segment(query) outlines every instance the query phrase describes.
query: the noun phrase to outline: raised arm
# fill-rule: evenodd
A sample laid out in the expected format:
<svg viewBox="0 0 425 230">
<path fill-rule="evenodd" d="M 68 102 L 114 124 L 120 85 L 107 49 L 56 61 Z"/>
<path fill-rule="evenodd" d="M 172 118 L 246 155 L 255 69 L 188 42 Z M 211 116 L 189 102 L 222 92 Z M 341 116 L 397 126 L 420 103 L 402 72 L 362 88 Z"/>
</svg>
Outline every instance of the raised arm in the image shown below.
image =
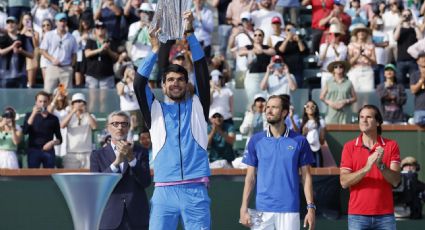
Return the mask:
<svg viewBox="0 0 425 230">
<path fill-rule="evenodd" d="M 139 67 L 137 71 L 136 76 L 134 83 L 134 89 L 139 105 L 141 111 L 146 124 L 149 129 L 151 128 L 151 107 L 154 100 L 154 96 L 148 84 L 148 80 L 153 68 L 153 67 L 157 60 L 157 55 L 159 48 L 159 42 L 158 37 L 159 29 L 155 30 L 149 30 L 150 41 L 152 46 L 152 50 L 150 54 L 145 58 L 143 63 Z"/>
<path fill-rule="evenodd" d="M 194 78 L 195 92 L 199 98 L 203 108 L 205 120 L 208 121 L 209 110 L 210 104 L 210 91 L 209 76 L 208 65 L 202 48 L 200 44 L 197 39 L 192 32 L 187 32 L 186 34 L 188 43 L 191 51 L 194 68 L 195 80 Z M 193 23 L 193 17 L 192 12 L 186 11 L 183 16 L 186 22 L 186 31 L 194 31 L 193 30 L 192 21 Z"/>
</svg>

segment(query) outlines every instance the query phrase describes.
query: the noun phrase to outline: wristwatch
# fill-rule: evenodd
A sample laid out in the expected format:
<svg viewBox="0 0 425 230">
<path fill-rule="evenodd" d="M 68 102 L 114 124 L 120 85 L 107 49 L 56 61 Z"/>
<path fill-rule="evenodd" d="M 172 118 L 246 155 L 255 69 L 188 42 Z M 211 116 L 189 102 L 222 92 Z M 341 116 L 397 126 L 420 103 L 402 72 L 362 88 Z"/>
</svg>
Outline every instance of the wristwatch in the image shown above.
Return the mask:
<svg viewBox="0 0 425 230">
<path fill-rule="evenodd" d="M 314 203 L 311 203 L 307 204 L 307 211 L 308 209 L 312 209 L 316 210 L 316 205 Z"/>
<path fill-rule="evenodd" d="M 386 168 L 385 164 L 383 163 L 379 165 L 378 168 L 381 172 Z"/>
</svg>

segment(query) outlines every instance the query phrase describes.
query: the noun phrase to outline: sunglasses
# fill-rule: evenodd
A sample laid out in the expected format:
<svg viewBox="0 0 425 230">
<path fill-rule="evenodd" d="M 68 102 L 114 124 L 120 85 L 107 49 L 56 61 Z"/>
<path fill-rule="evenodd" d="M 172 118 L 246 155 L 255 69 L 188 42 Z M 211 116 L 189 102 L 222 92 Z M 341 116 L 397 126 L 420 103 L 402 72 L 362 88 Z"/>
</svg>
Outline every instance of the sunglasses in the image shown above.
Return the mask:
<svg viewBox="0 0 425 230">
<path fill-rule="evenodd" d="M 42 27 L 51 27 L 51 25 L 49 24 L 43 24 Z"/>
<path fill-rule="evenodd" d="M 254 37 L 263 37 L 263 35 L 261 34 L 254 34 Z"/>
<path fill-rule="evenodd" d="M 336 64 L 338 65 L 334 65 L 334 68 L 342 68 L 343 70 L 344 66 L 340 64 Z"/>
<path fill-rule="evenodd" d="M 84 101 L 82 100 L 77 100 L 73 101 L 73 103 L 84 103 Z"/>
<path fill-rule="evenodd" d="M 116 128 L 120 127 L 119 126 L 120 124 L 122 128 L 126 128 L 129 127 L 129 122 L 113 122 L 109 123 L 109 124 Z"/>
<path fill-rule="evenodd" d="M 315 109 L 317 107 L 314 105 L 304 105 L 304 108 L 308 109 L 307 108 Z"/>
</svg>

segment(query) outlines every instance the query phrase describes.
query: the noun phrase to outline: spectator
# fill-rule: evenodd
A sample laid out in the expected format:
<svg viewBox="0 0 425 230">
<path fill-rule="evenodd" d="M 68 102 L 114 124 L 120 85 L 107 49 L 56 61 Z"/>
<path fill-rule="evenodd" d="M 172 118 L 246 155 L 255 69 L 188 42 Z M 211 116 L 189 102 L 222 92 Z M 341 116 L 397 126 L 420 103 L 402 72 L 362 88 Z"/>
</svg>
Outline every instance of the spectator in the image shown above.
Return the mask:
<svg viewBox="0 0 425 230">
<path fill-rule="evenodd" d="M 234 127 L 233 123 L 225 122 L 224 119 L 224 111 L 220 107 L 216 107 L 218 108 L 211 109 L 209 119 L 210 117 L 210 122 L 208 126 L 208 142 L 209 156 L 210 168 L 231 168 L 232 162 L 235 158 L 235 154 L 233 148 L 233 144 L 236 139 Z"/>
<path fill-rule="evenodd" d="M 120 99 L 120 110 L 129 113 L 130 117 L 131 127 L 133 127 L 137 130 L 141 129 L 144 123 L 142 116 L 140 112 L 140 108 L 134 91 L 134 86 L 135 72 L 134 67 L 130 66 L 125 69 L 123 77 L 121 81 L 116 84 L 117 93 Z"/>
<path fill-rule="evenodd" d="M 274 47 L 276 53 L 282 57 L 289 68 L 289 71 L 294 75 L 296 80 L 297 86 L 301 88 L 304 80 L 303 77 L 302 68 L 295 68 L 301 63 L 303 63 L 303 58 L 305 53 L 307 53 L 305 44 L 299 36 L 293 24 L 287 23 L 285 27 L 286 34 L 286 38 L 282 41 L 276 43 Z"/>
<path fill-rule="evenodd" d="M 16 124 L 16 119 L 15 121 L 16 114 L 15 110 L 11 107 L 6 107 L 0 119 L 0 169 L 18 169 L 19 167 L 17 158 L 16 154 L 18 145 L 22 139 L 22 131 L 20 126 Z"/>
<path fill-rule="evenodd" d="M 350 70 L 347 74 L 356 92 L 370 92 L 375 89 L 374 84 L 374 74 L 372 66 L 376 64 L 375 48 L 370 39 L 371 35 L 370 29 L 360 24 L 353 29 L 352 34 L 353 37 L 352 40 L 348 46 L 348 58 L 351 66 L 352 66 Z"/>
<path fill-rule="evenodd" d="M 68 93 L 64 86 L 65 85 L 59 84 L 59 86 L 55 89 L 53 94 L 53 98 L 51 102 L 47 108 L 48 112 L 56 116 L 59 120 L 59 122 L 62 122 L 65 117 L 68 113 Z M 61 135 L 63 137 L 62 142 L 60 145 L 55 145 L 55 153 L 56 157 L 60 157 L 62 158 L 67 152 L 67 128 L 65 127 L 60 129 Z"/>
<path fill-rule="evenodd" d="M 34 30 L 40 33 L 42 33 L 43 29 L 43 21 L 47 19 L 51 21 L 53 21 L 57 12 L 54 8 L 52 8 L 49 2 L 49 0 L 38 0 L 31 10 L 31 15 L 33 16 L 34 20 Z"/>
<path fill-rule="evenodd" d="M 271 22 L 273 17 L 279 17 L 282 23 L 282 26 L 284 26 L 282 15 L 282 14 L 276 11 L 272 10 L 273 5 L 272 4 L 272 0 L 260 0 L 257 4 L 257 5 L 259 9 L 251 12 L 251 15 L 255 30 L 256 29 L 261 29 L 264 33 L 264 38 L 267 38 L 272 34 L 273 30 L 270 22 Z M 266 42 L 266 40 L 262 43 Z"/>
<path fill-rule="evenodd" d="M 6 29 L 7 33 L 0 35 L 0 69 L 1 81 L 0 88 L 18 88 L 22 87 L 26 85 L 25 72 L 25 58 L 33 58 L 33 50 L 31 44 L 32 40 L 24 35 L 20 35 L 17 26 L 17 22 L 15 17 L 9 16 L 6 21 L 7 25 Z"/>
<path fill-rule="evenodd" d="M 246 0 L 232 0 L 228 6 L 227 9 L 226 15 L 227 23 L 233 26 L 234 29 L 237 28 L 240 23 L 242 23 L 242 13 L 246 12 L 250 13 L 249 12 L 256 7 L 256 5 L 254 1 Z"/>
<path fill-rule="evenodd" d="M 360 0 L 351 0 L 349 4 L 350 6 L 349 8 L 344 11 L 351 17 L 351 26 L 349 27 L 349 31 L 352 31 L 352 28 L 356 26 L 358 24 L 363 24 L 364 26 L 368 26 L 368 23 L 367 12 L 362 9 L 360 4 Z"/>
<path fill-rule="evenodd" d="M 210 96 L 211 100 L 210 111 L 210 116 L 214 115 L 211 113 L 219 108 L 221 109 L 220 111 L 225 123 L 233 124 L 233 113 L 234 109 L 233 94 L 232 90 L 228 88 L 225 84 L 225 80 L 222 75 L 222 73 L 218 70 L 213 70 L 210 74 Z"/>
<path fill-rule="evenodd" d="M 125 48 L 119 47 L 118 50 L 118 58 L 113 67 L 116 80 L 117 79 L 122 79 L 124 74 L 125 69 L 128 67 L 134 67 L 130 58 Z"/>
<path fill-rule="evenodd" d="M 103 22 L 107 33 L 107 37 L 110 38 L 112 43 L 119 43 L 120 40 L 122 35 L 120 32 L 121 26 L 121 24 L 122 8 L 115 4 L 114 0 L 102 0 L 94 15 L 94 20 Z"/>
<path fill-rule="evenodd" d="M 328 34 L 324 43 L 320 45 L 319 54 L 319 58 L 318 65 L 321 66 L 321 88 L 323 88 L 327 81 L 333 78 L 333 74 L 328 71 L 328 66 L 331 62 L 338 61 L 345 61 L 347 57 L 348 50 L 346 45 L 341 40 L 341 36 L 343 35 L 343 31 L 341 31 L 340 26 L 336 24 L 331 24 Z"/>
<path fill-rule="evenodd" d="M 0 2 L 0 32 L 3 33 L 5 32 L 6 24 L 6 20 L 8 16 L 7 15 L 6 10 L 6 6 L 4 2 Z"/>
<path fill-rule="evenodd" d="M 389 0 L 388 2 L 389 8 L 382 16 L 382 18 L 384 22 L 384 32 L 388 34 L 389 40 L 389 45 L 386 50 L 387 52 L 388 58 L 386 62 L 386 63 L 390 63 L 395 62 L 397 54 L 396 55 L 397 49 L 397 43 L 395 39 L 394 38 L 394 31 L 396 27 L 400 24 L 401 18 L 401 7 L 398 0 Z"/>
<path fill-rule="evenodd" d="M 398 145 L 395 141 L 381 137 L 383 119 L 378 108 L 372 105 L 365 105 L 358 111 L 358 123 L 361 134 L 356 138 L 348 142 L 344 145 L 340 167 L 340 183 L 343 189 L 349 188 L 350 192 L 350 198 L 348 206 L 348 229 L 396 229 L 396 222 L 394 216 L 393 194 L 392 187 L 398 185 L 400 181 L 400 153 Z"/>
<path fill-rule="evenodd" d="M 66 25 L 67 19 L 65 13 L 59 13 L 55 16 L 56 24 L 56 29 L 48 32 L 44 36 L 40 46 L 41 53 L 47 60 L 44 83 L 44 90 L 49 93 L 53 92 L 53 89 L 57 87 L 58 83 L 62 83 L 67 88 L 72 88 L 72 78 L 73 70 L 72 66 L 75 61 L 75 55 L 79 49 L 75 39 L 66 29 Z"/>
<path fill-rule="evenodd" d="M 90 160 L 90 171 L 97 173 L 121 173 L 122 177 L 112 192 L 101 218 L 100 229 L 133 229 L 148 230 L 149 222 L 149 204 L 145 190 L 151 183 L 151 177 L 149 167 L 148 152 L 138 145 L 125 141 L 125 137 L 128 135 L 129 123 L 130 119 L 126 113 L 121 112 L 113 112 L 108 115 L 107 128 L 111 136 L 111 143 L 94 151 L 91 155 Z"/>
<path fill-rule="evenodd" d="M 349 31 L 348 30 L 351 24 L 351 18 L 348 14 L 344 12 L 344 9 L 346 2 L 345 0 L 334 0 L 333 10 L 325 17 L 324 18 L 320 20 L 319 24 L 325 27 L 325 30 L 321 38 L 321 43 L 325 42 L 327 32 L 329 31 L 330 27 L 330 25 L 335 24 L 337 24 L 344 33 L 344 35 L 347 35 Z M 343 36 L 342 41 L 346 42 L 350 41 L 348 36 Z"/>
<path fill-rule="evenodd" d="M 403 110 L 403 106 L 406 102 L 407 98 L 404 87 L 403 85 L 398 83 L 396 78 L 396 74 L 397 68 L 392 64 L 387 64 L 384 69 L 385 81 L 378 86 L 376 90 L 380 100 L 381 104 L 381 110 L 383 113 L 383 124 L 405 124 L 405 116 Z"/>
<path fill-rule="evenodd" d="M 239 221 L 243 226 L 261 229 L 273 228 L 274 229 L 300 229 L 300 184 L 302 184 L 307 204 L 307 213 L 304 219 L 304 228 L 308 223 L 309 229 L 314 229 L 316 207 L 314 204 L 312 178 L 310 172 L 310 164 L 314 162 L 311 151 L 305 138 L 298 134 L 290 130 L 285 126 L 283 121 L 287 115 L 289 110 L 289 102 L 281 97 L 275 95 L 270 97 L 267 102 L 266 109 L 267 122 L 269 123 L 269 130 L 255 134 L 251 139 L 248 145 L 248 149 L 243 158 L 243 163 L 248 165 L 244 188 Z M 248 210 L 250 195 L 256 189 L 256 210 Z"/>
<path fill-rule="evenodd" d="M 217 8 L 218 16 L 218 35 L 219 53 L 222 55 L 227 56 L 227 47 L 230 34 L 232 29 L 232 25 L 227 21 L 226 17 L 227 9 L 232 0 L 213 0 L 211 4 L 215 8 Z"/>
<path fill-rule="evenodd" d="M 235 57 L 236 59 L 235 68 L 237 72 L 241 75 L 245 76 L 245 74 L 248 69 L 248 60 L 247 55 L 240 55 L 239 50 L 249 45 L 253 45 L 254 32 L 253 25 L 251 20 L 251 16 L 249 12 L 243 12 L 241 15 L 241 24 L 233 28 L 231 35 L 230 35 L 228 47 Z"/>
<path fill-rule="evenodd" d="M 270 47 L 275 47 L 276 43 L 284 40 L 286 36 L 286 34 L 282 29 L 282 23 L 280 19 L 281 18 L 274 16 L 271 21 L 272 25 L 272 34 L 268 37 L 267 41 L 267 45 Z"/>
<path fill-rule="evenodd" d="M 373 18 L 371 22 L 372 36 L 372 41 L 375 47 L 376 65 L 374 65 L 375 85 L 379 85 L 377 84 L 382 83 L 385 81 L 384 74 L 384 67 L 387 62 L 388 56 L 386 51 L 385 50 L 387 46 L 388 48 L 389 43 L 389 39 L 387 34 L 383 31 L 384 25 L 381 16 L 378 15 Z"/>
<path fill-rule="evenodd" d="M 323 156 L 321 150 L 321 145 L 323 145 L 325 141 L 326 129 L 325 123 L 324 119 L 320 117 L 319 109 L 315 101 L 309 99 L 304 106 L 304 110 L 302 120 L 300 127 L 301 132 L 303 136 L 305 136 L 310 146 L 311 151 L 312 151 L 315 162 L 312 166 L 315 167 L 323 167 Z"/>
<path fill-rule="evenodd" d="M 131 24 L 136 22 L 139 21 L 140 18 L 139 13 L 139 8 L 140 8 L 143 1 L 141 0 L 127 0 L 124 7 L 123 12 L 124 16 L 126 19 L 126 21 L 127 25 L 131 25 Z"/>
<path fill-rule="evenodd" d="M 82 20 L 86 20 L 90 28 L 93 24 L 93 15 L 92 11 L 88 9 L 86 5 L 86 1 L 82 0 L 71 0 L 72 3 L 69 10 L 64 12 L 68 14 L 68 31 L 71 33 L 79 29 L 80 23 Z"/>
<path fill-rule="evenodd" d="M 8 8 L 7 11 L 8 11 L 8 15 L 15 18 L 19 18 L 24 12 L 29 12 L 30 10 L 31 3 L 30 1 L 20 0 L 7 0 L 8 5 L 7 3 Z"/>
<path fill-rule="evenodd" d="M 211 10 L 205 6 L 205 0 L 194 0 L 193 3 L 194 5 L 193 14 L 195 18 L 194 25 L 195 34 L 203 48 L 203 49 L 208 61 L 212 55 L 211 50 L 211 46 L 212 34 L 214 27 L 214 19 L 213 14 Z"/>
<path fill-rule="evenodd" d="M 415 72 L 410 78 L 410 89 L 412 93 L 415 97 L 414 123 L 421 126 L 425 126 L 425 52 L 422 52 L 417 55 L 412 55 L 414 50 L 415 44 L 412 48 L 411 46 L 408 51 L 412 56 L 417 58 L 417 63 L 420 71 Z M 415 43 L 420 44 L 421 43 Z"/>
<path fill-rule="evenodd" d="M 145 127 L 143 127 L 139 134 L 139 143 L 143 149 L 149 153 L 149 166 L 152 170 L 154 165 L 153 166 L 152 151 L 152 145 L 151 138 L 149 130 Z"/>
<path fill-rule="evenodd" d="M 352 84 L 345 76 L 349 68 L 349 64 L 344 61 L 336 61 L 328 64 L 328 71 L 333 74 L 333 79 L 326 82 L 325 86 L 321 89 L 320 98 L 328 107 L 325 117 L 326 124 L 346 124 L 352 121 L 350 116 L 349 118 L 350 110 L 350 105 L 355 102 L 356 102 L 357 98 L 356 93 Z"/>
<path fill-rule="evenodd" d="M 61 136 L 59 120 L 56 116 L 48 112 L 47 107 L 49 100 L 49 94 L 43 91 L 39 91 L 35 97 L 35 104 L 31 112 L 27 113 L 25 117 L 23 129 L 24 134 L 28 135 L 28 147 L 27 151 L 28 157 L 28 168 L 39 168 L 42 163 L 44 168 L 54 168 L 55 164 L 55 157 L 54 146 L 62 143 L 62 136 Z"/>
<path fill-rule="evenodd" d="M 247 148 L 249 141 L 249 140 L 253 134 L 260 132 L 266 129 L 267 121 L 266 123 L 265 112 L 266 96 L 263 94 L 258 94 L 254 96 L 253 105 L 252 103 L 251 108 L 246 111 L 241 125 L 239 129 L 240 133 L 247 136 L 246 144 L 246 148 Z"/>
<path fill-rule="evenodd" d="M 84 54 L 88 39 L 95 39 L 95 36 L 89 20 L 83 18 L 83 19 L 80 20 L 78 29 L 73 31 L 72 34 L 74 37 L 78 45 L 78 49 L 76 57 L 76 64 L 74 69 L 75 75 L 75 88 L 84 88 L 84 75 L 86 71 L 86 59 Z"/>
<path fill-rule="evenodd" d="M 216 54 L 211 58 L 210 69 L 216 69 L 220 71 L 225 82 L 226 83 L 227 83 L 232 80 L 231 71 L 230 67 L 224 55 L 220 54 Z"/>
<path fill-rule="evenodd" d="M 90 89 L 98 88 L 103 89 L 109 89 L 114 88 L 114 75 L 113 66 L 115 61 L 118 57 L 118 54 L 114 51 L 116 47 L 112 47 L 111 41 L 108 39 L 105 25 L 103 22 L 97 21 L 95 24 L 95 40 L 91 39 L 87 40 L 86 48 L 84 53 L 85 53 L 87 65 L 86 76 L 86 87 Z"/>
<path fill-rule="evenodd" d="M 84 94 L 80 93 L 75 93 L 72 97 L 70 110 L 61 122 L 61 128 L 67 128 L 67 153 L 64 158 L 63 163 L 65 168 L 90 168 L 90 154 L 92 150 L 92 130 L 95 130 L 97 126 L 96 120 L 93 114 L 90 114 L 87 110 L 87 103 Z"/>
<path fill-rule="evenodd" d="M 269 62 L 266 73 L 260 84 L 261 90 L 266 90 L 269 96 L 273 95 L 277 95 L 284 94 L 291 95 L 291 93 L 297 89 L 297 83 L 295 77 L 289 71 L 287 64 L 283 63 L 283 59 L 278 55 L 272 57 L 270 64 Z"/>
<path fill-rule="evenodd" d="M 412 45 L 422 38 L 421 32 L 413 20 L 411 11 L 408 9 L 403 9 L 401 16 L 401 20 L 395 29 L 394 34 L 394 38 L 397 43 L 397 70 L 398 68 L 397 77 L 397 82 L 404 85 L 407 80 L 406 74 L 411 75 L 418 70 L 417 64 L 416 64 L 414 59 L 407 53 L 407 49 Z"/>
<path fill-rule="evenodd" d="M 295 109 L 293 105 L 291 103 L 291 96 L 288 94 L 281 94 L 277 96 L 279 96 L 288 101 L 290 105 L 289 107 L 288 114 L 286 117 L 285 122 L 287 128 L 294 131 L 298 133 L 299 132 L 300 122 L 299 124 L 300 119 L 298 114 L 295 113 Z"/>
<path fill-rule="evenodd" d="M 51 20 L 47 19 L 44 19 L 42 22 L 42 30 L 40 34 L 40 41 L 43 41 L 44 38 L 46 33 L 52 30 L 53 26 Z M 39 65 L 41 69 L 42 79 L 43 77 L 43 83 L 45 78 L 46 72 L 46 68 L 48 64 L 48 59 L 44 57 L 41 53 L 40 48 L 39 51 L 40 59 L 40 63 Z"/>
<path fill-rule="evenodd" d="M 319 50 L 320 43 L 322 36 L 323 33 L 326 28 L 325 25 L 320 23 L 321 20 L 329 15 L 333 10 L 334 0 L 302 0 L 302 5 L 304 6 L 311 5 L 312 9 L 312 26 L 311 24 L 312 32 L 311 36 L 312 40 L 312 48 L 311 53 L 315 52 Z"/>
<path fill-rule="evenodd" d="M 20 20 L 19 26 L 20 36 L 26 37 L 24 38 L 29 41 L 30 49 L 33 50 L 33 58 L 26 57 L 27 85 L 26 83 L 27 88 L 31 88 L 34 86 L 36 78 L 38 67 L 39 42 L 40 40 L 39 33 L 34 30 L 32 16 L 29 12 L 25 12 L 27 13 L 22 14 Z"/>
<path fill-rule="evenodd" d="M 267 70 L 267 66 L 270 62 L 271 56 L 275 55 L 275 51 L 273 48 L 263 44 L 264 40 L 264 32 L 260 29 L 256 29 L 254 33 L 254 40 L 253 45 L 248 45 L 239 49 L 238 55 L 243 56 L 247 56 L 248 60 L 249 70 L 246 74 L 244 81 L 245 90 L 248 98 L 253 98 L 254 95 L 261 92 L 260 84 Z"/>
<path fill-rule="evenodd" d="M 277 0 L 271 2 L 275 2 L 275 10 L 278 12 L 282 12 L 283 18 L 285 21 L 289 21 L 295 26 L 299 25 L 299 19 L 300 1 L 298 0 Z"/>
</svg>

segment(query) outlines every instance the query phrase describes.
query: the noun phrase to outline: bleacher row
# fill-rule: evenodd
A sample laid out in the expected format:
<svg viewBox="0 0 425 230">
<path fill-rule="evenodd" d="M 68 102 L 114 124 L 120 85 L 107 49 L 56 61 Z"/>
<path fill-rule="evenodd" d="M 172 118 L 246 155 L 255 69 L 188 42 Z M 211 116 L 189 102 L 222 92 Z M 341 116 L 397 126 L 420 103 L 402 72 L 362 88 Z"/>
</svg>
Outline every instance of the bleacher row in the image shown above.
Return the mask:
<svg viewBox="0 0 425 230">
<path fill-rule="evenodd" d="M 105 127 L 107 115 L 111 112 L 120 109 L 119 98 L 116 93 L 116 90 L 78 89 L 69 89 L 69 95 L 80 92 L 86 95 L 88 103 L 88 110 L 95 115 L 98 123 L 98 129 L 93 132 L 93 140 L 97 147 L 99 140 L 98 135 Z M 19 117 L 17 123 L 22 125 L 24 121 L 25 113 L 31 111 L 34 104 L 34 98 L 36 94 L 40 89 L 0 89 L 0 109 L 10 105 L 16 109 Z M 235 124 L 235 129 L 237 132 L 236 141 L 233 148 L 238 152 L 241 153 L 245 146 L 246 140 L 246 136 L 239 134 L 239 126 L 241 125 L 245 111 L 252 102 L 249 102 L 243 89 L 233 89 L 234 95 L 234 115 L 233 119 Z M 326 111 L 327 106 L 319 100 L 320 89 L 315 89 L 311 90 L 305 89 L 297 89 L 292 95 L 292 102 L 296 112 L 301 118 L 303 111 L 303 107 L 310 94 L 312 99 L 318 103 L 320 112 L 323 116 Z M 369 93 L 359 93 L 357 102 L 353 104 L 350 116 L 352 116 L 352 121 L 355 122 L 357 117 L 357 111 L 363 104 L 368 103 L 380 106 L 380 102 L 374 91 Z M 404 108 L 404 112 L 409 116 L 412 116 L 414 111 L 413 104 L 414 98 L 410 91 L 406 89 L 407 98 L 407 102 Z M 161 89 L 155 89 L 154 93 L 159 100 L 163 100 L 163 95 Z M 19 146 L 25 146 L 25 142 Z M 21 153 L 23 153 L 21 148 Z"/>
</svg>

